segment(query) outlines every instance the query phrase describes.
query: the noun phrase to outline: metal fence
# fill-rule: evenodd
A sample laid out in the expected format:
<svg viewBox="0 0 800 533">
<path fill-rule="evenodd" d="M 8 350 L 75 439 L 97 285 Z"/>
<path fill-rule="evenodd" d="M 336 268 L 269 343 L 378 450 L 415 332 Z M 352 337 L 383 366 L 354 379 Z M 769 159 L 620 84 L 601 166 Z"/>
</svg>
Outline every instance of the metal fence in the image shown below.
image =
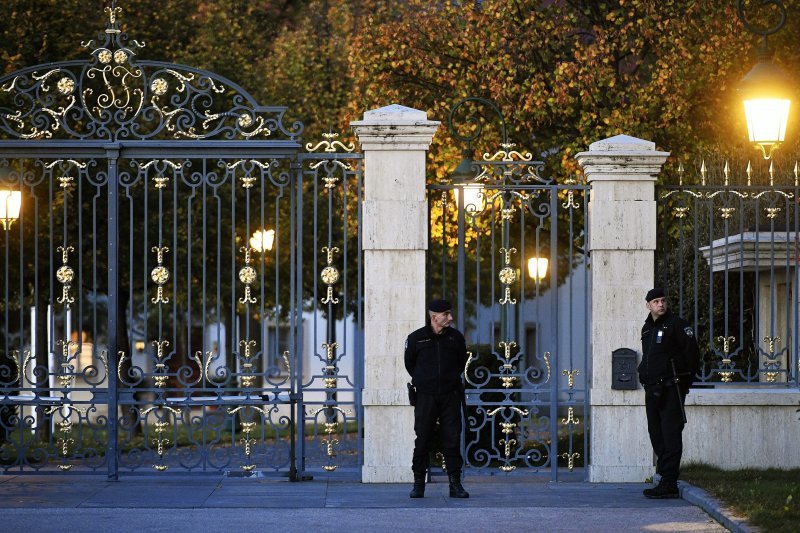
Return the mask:
<svg viewBox="0 0 800 533">
<path fill-rule="evenodd" d="M 541 164 L 504 146 L 505 150 L 472 165 L 477 178 L 461 185 L 435 185 L 428 187 L 429 211 L 428 297 L 448 297 L 455 302 L 456 327 L 464 332 L 471 356 L 465 370 L 466 402 L 466 428 L 463 446 L 467 469 L 485 473 L 541 474 L 557 481 L 562 476 L 580 478 L 587 460 L 589 317 L 589 260 L 586 253 L 588 186 L 572 183 L 558 184 L 540 176 Z"/>
<path fill-rule="evenodd" d="M 798 166 L 792 154 L 778 153 L 774 160 L 709 157 L 690 165 L 673 167 L 669 181 L 674 184 L 661 187 L 657 190 L 659 227 L 657 251 L 656 279 L 666 287 L 671 306 L 694 326 L 703 356 L 703 365 L 697 386 L 797 387 L 800 364 L 798 357 L 798 238 Z"/>
<path fill-rule="evenodd" d="M 137 60 L 138 43 L 119 31 L 116 9 L 111 10 L 103 42 L 90 42 L 91 59 L 27 68 L 0 79 L 0 220 L 0 292 L 0 466 L 6 472 L 105 473 L 110 477 L 133 472 L 208 472 L 273 473 L 298 479 L 317 473 L 361 473 L 361 370 L 362 280 L 359 225 L 362 188 L 361 155 L 331 135 L 315 145 L 300 145 L 301 124 L 284 125 L 285 108 L 261 106 L 230 80 L 186 66 Z"/>
</svg>

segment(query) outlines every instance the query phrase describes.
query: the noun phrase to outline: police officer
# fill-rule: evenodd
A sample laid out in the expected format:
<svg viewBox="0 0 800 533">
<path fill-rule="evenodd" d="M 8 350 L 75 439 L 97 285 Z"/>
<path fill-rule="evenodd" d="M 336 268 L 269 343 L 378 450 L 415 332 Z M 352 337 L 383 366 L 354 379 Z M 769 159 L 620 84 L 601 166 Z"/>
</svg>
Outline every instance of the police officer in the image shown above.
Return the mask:
<svg viewBox="0 0 800 533">
<path fill-rule="evenodd" d="M 638 368 L 639 378 L 645 389 L 645 403 L 649 435 L 654 452 L 657 457 L 656 472 L 662 477 L 656 487 L 643 490 L 647 498 L 679 498 L 677 483 L 682 452 L 682 431 L 685 424 L 684 402 L 690 386 L 699 368 L 699 351 L 693 330 L 687 321 L 669 311 L 663 288 L 654 288 L 646 294 L 646 304 L 649 314 L 642 329 L 642 360 Z"/>
<path fill-rule="evenodd" d="M 428 305 L 430 323 L 410 334 L 406 341 L 404 358 L 405 366 L 412 379 L 412 385 L 416 389 L 415 416 L 414 428 L 416 436 L 412 462 L 414 483 L 410 498 L 424 498 L 425 479 L 429 464 L 429 452 L 436 422 L 440 423 L 440 439 L 449 481 L 449 496 L 456 498 L 469 498 L 461 483 L 461 473 L 464 462 L 460 452 L 460 438 L 462 430 L 462 414 L 463 386 L 461 378 L 467 359 L 466 345 L 463 335 L 451 326 L 453 318 L 449 301 L 438 299 Z"/>
</svg>

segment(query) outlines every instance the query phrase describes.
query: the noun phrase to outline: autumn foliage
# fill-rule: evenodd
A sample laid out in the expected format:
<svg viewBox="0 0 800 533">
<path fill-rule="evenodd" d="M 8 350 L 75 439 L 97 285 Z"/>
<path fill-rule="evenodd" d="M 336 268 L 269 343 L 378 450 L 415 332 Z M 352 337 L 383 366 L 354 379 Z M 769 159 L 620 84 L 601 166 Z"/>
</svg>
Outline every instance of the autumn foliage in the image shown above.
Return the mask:
<svg viewBox="0 0 800 533">
<path fill-rule="evenodd" d="M 120 0 L 125 30 L 148 44 L 142 55 L 148 59 L 181 62 L 220 73 L 239 83 L 265 104 L 288 105 L 292 117 L 304 121 L 309 141 L 328 129 L 343 131 L 366 110 L 395 102 L 427 111 L 430 119 L 446 121 L 450 107 L 462 97 L 477 96 L 495 101 L 506 117 L 512 142 L 548 162 L 547 172 L 561 179 L 575 175 L 574 154 L 598 139 L 623 133 L 655 141 L 658 147 L 680 155 L 720 146 L 734 148 L 743 144 L 746 132 L 735 86 L 754 63 L 758 37 L 746 32 L 737 18 L 733 1 L 641 0 L 542 0 L 430 1 L 262 0 L 246 2 L 231 0 Z M 0 68 L 7 73 L 26 65 L 83 57 L 79 42 L 90 38 L 103 27 L 102 0 L 6 1 L 0 27 Z M 770 39 L 777 61 L 794 79 L 800 65 L 797 36 L 800 23 L 797 1 L 789 0 L 787 28 Z M 442 125 L 431 151 L 430 180 L 443 180 L 457 162 L 461 149 Z M 774 21 L 775 8 L 749 1 L 747 15 L 761 26 Z M 479 150 L 495 149 L 499 141 L 499 130 L 489 128 Z M 797 137 L 797 129 L 789 131 L 790 143 Z"/>
</svg>

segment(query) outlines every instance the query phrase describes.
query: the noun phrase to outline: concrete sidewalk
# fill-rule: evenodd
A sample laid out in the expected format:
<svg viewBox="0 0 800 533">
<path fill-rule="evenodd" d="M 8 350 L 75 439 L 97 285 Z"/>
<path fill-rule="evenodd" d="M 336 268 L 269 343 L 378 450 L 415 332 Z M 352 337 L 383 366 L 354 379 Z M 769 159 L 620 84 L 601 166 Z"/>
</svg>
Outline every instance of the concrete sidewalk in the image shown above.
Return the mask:
<svg viewBox="0 0 800 533">
<path fill-rule="evenodd" d="M 449 499 L 445 479 L 428 485 L 425 499 L 413 500 L 408 497 L 410 486 L 397 484 L 366 485 L 356 482 L 334 481 L 313 481 L 293 483 L 284 480 L 230 478 L 219 476 L 154 478 L 150 477 L 128 477 L 116 482 L 89 476 L 5 476 L 0 476 L 0 501 L 2 530 L 28 533 L 58 531 L 82 532 L 119 531 L 146 531 L 151 532 L 262 531 L 266 530 L 331 532 L 382 531 L 672 531 L 726 531 L 701 509 L 681 500 L 650 500 L 642 497 L 643 484 L 552 483 L 515 478 L 469 477 L 464 483 L 472 498 L 463 500 Z"/>
</svg>

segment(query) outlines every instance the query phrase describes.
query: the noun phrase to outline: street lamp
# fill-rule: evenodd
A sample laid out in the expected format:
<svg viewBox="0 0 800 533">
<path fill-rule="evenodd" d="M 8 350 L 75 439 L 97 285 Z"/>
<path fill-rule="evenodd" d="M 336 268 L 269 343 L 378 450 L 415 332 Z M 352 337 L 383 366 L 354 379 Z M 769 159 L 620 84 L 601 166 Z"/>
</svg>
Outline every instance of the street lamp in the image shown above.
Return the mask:
<svg viewBox="0 0 800 533">
<path fill-rule="evenodd" d="M 535 256 L 528 259 L 528 273 L 530 278 L 536 282 L 542 282 L 546 276 L 549 264 L 549 260 L 546 258 L 535 257 Z"/>
<path fill-rule="evenodd" d="M 482 212 L 485 206 L 484 185 L 474 180 L 476 176 L 474 171 L 468 141 L 467 148 L 463 151 L 461 161 L 451 174 L 451 182 L 460 187 L 454 191 L 456 208 L 460 208 L 460 199 L 459 189 L 463 191 L 464 207 L 466 211 Z M 453 128 L 451 122 L 451 131 L 457 136 Z"/>
<path fill-rule="evenodd" d="M 482 184 L 475 181 L 475 173 L 473 169 L 473 164 L 468 142 L 466 149 L 462 153 L 462 158 L 459 164 L 450 175 L 452 184 L 459 186 L 463 193 L 464 202 L 466 210 L 478 212 L 483 211 L 485 205 L 484 188 Z M 460 207 L 460 199 L 459 189 L 454 190 L 456 207 L 458 210 Z M 456 137 L 457 134 L 453 128 L 451 123 L 451 130 Z"/>
<path fill-rule="evenodd" d="M 462 185 L 465 211 L 479 213 L 485 208 L 486 203 L 484 190 L 484 186 L 479 183 L 467 183 Z M 455 191 L 455 201 L 457 210 L 460 207 L 460 203 L 458 191 Z"/>
<path fill-rule="evenodd" d="M 758 53 L 758 62 L 743 79 L 738 87 L 742 97 L 750 142 L 760 149 L 765 159 L 770 159 L 773 153 L 784 140 L 793 90 L 788 76 L 776 65 L 771 60 L 771 55 L 767 41 L 768 36 L 782 29 L 786 20 L 786 8 L 780 0 L 771 0 L 761 4 L 770 3 L 779 10 L 779 20 L 775 25 L 765 28 L 754 26 L 746 21 L 743 10 L 743 0 L 737 0 L 736 8 L 738 17 L 748 31 L 762 36 L 763 40 Z"/>
<path fill-rule="evenodd" d="M 249 241 L 251 248 L 257 252 L 262 253 L 266 251 L 271 251 L 273 248 L 275 236 L 275 230 L 273 229 L 265 230 L 267 229 L 259 229 L 254 232 Z"/>
<path fill-rule="evenodd" d="M 18 220 L 21 206 L 21 192 L 17 191 L 4 190 L 0 190 L 0 223 L 4 230 L 8 230 L 13 222 Z"/>
<path fill-rule="evenodd" d="M 482 212 L 486 204 L 484 186 L 477 178 L 475 171 L 477 167 L 472 160 L 472 142 L 482 134 L 483 123 L 479 118 L 469 117 L 466 121 L 476 126 L 474 133 L 465 135 L 460 134 L 454 125 L 454 118 L 461 106 L 468 103 L 472 103 L 485 106 L 492 110 L 499 117 L 502 128 L 502 144 L 508 142 L 505 118 L 495 104 L 488 100 L 476 97 L 470 97 L 462 100 L 452 107 L 448 119 L 448 128 L 455 139 L 465 144 L 460 163 L 451 174 L 451 181 L 463 191 L 464 205 L 465 210 L 476 212 Z M 455 190 L 456 206 L 460 208 L 459 191 Z"/>
</svg>

